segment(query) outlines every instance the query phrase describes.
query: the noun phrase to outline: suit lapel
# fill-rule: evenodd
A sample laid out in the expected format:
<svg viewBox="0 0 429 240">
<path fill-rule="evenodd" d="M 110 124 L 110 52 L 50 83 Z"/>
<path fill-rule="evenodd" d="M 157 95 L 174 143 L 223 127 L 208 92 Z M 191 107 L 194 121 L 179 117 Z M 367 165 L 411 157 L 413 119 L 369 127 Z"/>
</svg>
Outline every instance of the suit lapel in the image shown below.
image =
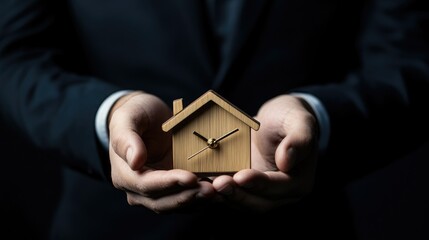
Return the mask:
<svg viewBox="0 0 429 240">
<path fill-rule="evenodd" d="M 231 42 L 227 48 L 227 54 L 225 58 L 222 62 L 216 75 L 215 80 L 212 86 L 215 90 L 219 88 L 226 77 L 232 66 L 237 57 L 242 49 L 259 19 L 268 1 L 262 0 L 253 0 L 251 1 L 246 1 L 243 5 L 243 9 L 241 10 L 240 15 L 236 29 L 234 31 Z"/>
</svg>

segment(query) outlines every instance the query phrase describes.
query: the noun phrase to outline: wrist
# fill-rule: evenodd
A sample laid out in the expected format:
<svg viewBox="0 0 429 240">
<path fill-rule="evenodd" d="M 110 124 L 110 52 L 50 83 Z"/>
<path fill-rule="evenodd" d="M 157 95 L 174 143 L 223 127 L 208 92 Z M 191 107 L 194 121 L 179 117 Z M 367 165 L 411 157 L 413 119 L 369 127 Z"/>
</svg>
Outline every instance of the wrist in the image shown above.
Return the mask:
<svg viewBox="0 0 429 240">
<path fill-rule="evenodd" d="M 132 91 L 134 92 L 129 92 L 129 93 L 122 96 L 115 101 L 110 109 L 109 113 L 107 116 L 106 123 L 107 121 L 107 126 L 109 126 L 110 121 L 115 111 L 125 104 L 126 102 L 135 96 L 144 93 L 140 91 Z"/>
</svg>

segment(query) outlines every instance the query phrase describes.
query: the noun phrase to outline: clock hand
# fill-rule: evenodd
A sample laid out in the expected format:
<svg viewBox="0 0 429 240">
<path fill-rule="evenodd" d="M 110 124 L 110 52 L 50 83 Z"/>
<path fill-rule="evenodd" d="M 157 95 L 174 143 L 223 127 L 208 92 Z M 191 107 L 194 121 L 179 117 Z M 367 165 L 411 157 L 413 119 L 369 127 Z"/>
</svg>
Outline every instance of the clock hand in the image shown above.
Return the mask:
<svg viewBox="0 0 429 240">
<path fill-rule="evenodd" d="M 214 140 L 214 144 L 216 144 L 220 141 L 236 132 L 240 130 L 237 128 L 225 134 L 217 139 Z"/>
<path fill-rule="evenodd" d="M 209 148 L 210 148 L 210 145 L 207 145 L 207 146 L 195 153 L 188 157 L 188 161 L 189 160 L 200 153 Z"/>
<path fill-rule="evenodd" d="M 189 160 L 193 157 L 200 153 L 209 148 L 213 149 L 217 147 L 218 147 L 218 145 L 216 139 L 211 138 L 209 139 L 208 139 L 206 143 L 207 143 L 207 146 L 195 153 L 188 157 L 188 161 Z"/>
<path fill-rule="evenodd" d="M 193 134 L 197 136 L 206 142 L 208 142 L 208 139 L 207 138 L 203 136 L 199 133 L 195 131 L 193 131 Z"/>
<path fill-rule="evenodd" d="M 207 140 L 207 146 L 203 148 L 197 152 L 188 157 L 188 161 L 189 160 L 197 155 L 202 152 L 209 148 L 215 149 L 214 148 L 218 147 L 218 142 L 222 140 L 236 132 L 240 130 L 237 128 L 225 134 L 217 139 L 215 139 L 211 138 Z M 198 133 L 194 131 L 193 133 L 198 136 L 200 135 Z M 203 137 L 202 135 L 201 137 Z"/>
</svg>

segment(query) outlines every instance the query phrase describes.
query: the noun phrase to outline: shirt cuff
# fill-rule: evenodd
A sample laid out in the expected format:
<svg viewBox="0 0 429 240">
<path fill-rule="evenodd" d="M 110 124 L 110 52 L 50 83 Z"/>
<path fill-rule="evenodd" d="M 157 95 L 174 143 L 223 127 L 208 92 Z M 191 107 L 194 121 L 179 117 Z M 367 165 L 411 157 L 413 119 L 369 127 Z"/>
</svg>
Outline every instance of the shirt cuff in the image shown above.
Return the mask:
<svg viewBox="0 0 429 240">
<path fill-rule="evenodd" d="M 294 93 L 290 94 L 301 98 L 305 100 L 310 106 L 313 110 L 315 114 L 319 124 L 319 151 L 323 153 L 327 149 L 329 141 L 330 133 L 330 121 L 328 113 L 323 105 L 319 99 L 314 96 L 310 94 L 304 93 Z"/>
<path fill-rule="evenodd" d="M 102 103 L 98 109 L 95 119 L 95 128 L 98 139 L 102 145 L 105 149 L 106 150 L 108 150 L 109 146 L 109 136 L 108 132 L 107 119 L 111 108 L 118 99 L 123 96 L 133 91 L 129 90 L 122 90 L 114 93 L 107 97 Z"/>
</svg>

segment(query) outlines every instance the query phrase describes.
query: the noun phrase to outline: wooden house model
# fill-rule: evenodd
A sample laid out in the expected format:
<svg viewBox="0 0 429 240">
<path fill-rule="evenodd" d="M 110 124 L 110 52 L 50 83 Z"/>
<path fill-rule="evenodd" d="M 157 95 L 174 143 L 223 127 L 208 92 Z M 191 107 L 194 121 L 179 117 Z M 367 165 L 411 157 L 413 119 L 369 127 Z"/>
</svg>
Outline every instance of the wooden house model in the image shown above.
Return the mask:
<svg viewBox="0 0 429 240">
<path fill-rule="evenodd" d="M 188 170 L 200 175 L 224 174 L 233 173 L 251 167 L 251 129 L 258 130 L 260 125 L 258 121 L 249 116 L 212 90 L 210 90 L 183 109 L 182 99 L 178 99 L 173 102 L 173 116 L 161 126 L 164 132 L 172 131 L 173 153 L 173 168 Z"/>
</svg>

